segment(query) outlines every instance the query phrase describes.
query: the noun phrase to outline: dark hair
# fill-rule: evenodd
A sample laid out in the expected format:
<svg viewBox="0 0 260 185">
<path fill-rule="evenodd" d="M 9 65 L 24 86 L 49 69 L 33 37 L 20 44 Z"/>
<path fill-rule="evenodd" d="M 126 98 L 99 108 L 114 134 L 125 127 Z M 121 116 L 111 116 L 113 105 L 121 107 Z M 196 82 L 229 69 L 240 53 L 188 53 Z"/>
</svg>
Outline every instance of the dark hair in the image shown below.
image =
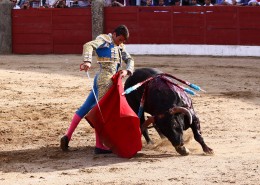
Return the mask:
<svg viewBox="0 0 260 185">
<path fill-rule="evenodd" d="M 121 25 L 117 27 L 114 31 L 116 34 L 116 36 L 121 36 L 119 35 L 125 36 L 123 37 L 127 40 L 129 37 L 129 32 L 128 28 L 124 25 Z"/>
</svg>

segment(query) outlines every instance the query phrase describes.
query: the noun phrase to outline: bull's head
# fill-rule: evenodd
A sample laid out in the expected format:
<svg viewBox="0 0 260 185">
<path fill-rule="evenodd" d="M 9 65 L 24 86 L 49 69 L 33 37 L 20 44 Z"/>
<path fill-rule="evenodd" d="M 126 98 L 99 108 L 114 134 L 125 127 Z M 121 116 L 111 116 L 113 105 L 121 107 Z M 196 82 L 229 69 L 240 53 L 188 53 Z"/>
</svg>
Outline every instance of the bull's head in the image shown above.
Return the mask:
<svg viewBox="0 0 260 185">
<path fill-rule="evenodd" d="M 184 147 L 183 134 L 183 130 L 187 129 L 185 125 L 186 120 L 187 118 L 190 125 L 192 122 L 192 116 L 189 110 L 185 108 L 181 107 L 175 107 L 170 109 L 169 109 L 166 113 L 153 116 L 148 118 L 142 126 L 142 130 L 146 129 L 152 122 L 161 132 L 164 136 L 168 138 L 168 139 L 172 144 L 175 147 L 176 151 L 182 155 L 187 155 L 189 154 L 188 150 Z"/>
</svg>

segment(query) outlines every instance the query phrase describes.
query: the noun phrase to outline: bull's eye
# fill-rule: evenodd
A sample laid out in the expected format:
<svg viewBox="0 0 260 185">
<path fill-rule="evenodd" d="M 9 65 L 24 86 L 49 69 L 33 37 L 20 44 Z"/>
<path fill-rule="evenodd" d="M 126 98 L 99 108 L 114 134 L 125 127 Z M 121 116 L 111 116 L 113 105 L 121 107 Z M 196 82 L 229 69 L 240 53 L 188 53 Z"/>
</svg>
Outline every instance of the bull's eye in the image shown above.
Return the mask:
<svg viewBox="0 0 260 185">
<path fill-rule="evenodd" d="M 176 130 L 176 129 L 180 129 L 180 125 L 181 126 L 178 120 L 178 117 L 172 117 L 171 124 L 172 122 L 172 128 Z"/>
<path fill-rule="evenodd" d="M 172 126 L 173 128 L 177 128 L 177 124 L 174 120 Z"/>
</svg>

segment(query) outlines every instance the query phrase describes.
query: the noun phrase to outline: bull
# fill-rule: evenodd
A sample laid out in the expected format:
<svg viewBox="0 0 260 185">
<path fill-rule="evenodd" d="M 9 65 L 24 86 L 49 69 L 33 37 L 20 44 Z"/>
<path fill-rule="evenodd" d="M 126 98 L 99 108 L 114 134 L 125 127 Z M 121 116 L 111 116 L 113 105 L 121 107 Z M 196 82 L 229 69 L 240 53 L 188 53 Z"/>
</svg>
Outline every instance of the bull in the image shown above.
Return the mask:
<svg viewBox="0 0 260 185">
<path fill-rule="evenodd" d="M 172 84 L 171 81 L 174 81 L 168 76 L 163 76 L 163 72 L 157 69 L 151 68 L 139 68 L 141 69 L 136 69 L 132 76 L 131 76 L 126 80 L 124 90 L 128 89 L 130 87 L 149 78 L 153 77 L 153 79 L 146 83 L 142 86 L 136 90 L 128 94 L 126 94 L 126 98 L 130 106 L 134 112 L 138 113 L 140 108 L 140 104 L 141 100 L 144 101 L 143 111 L 140 115 L 140 120 L 142 133 L 147 143 L 151 143 L 152 141 L 148 134 L 147 127 L 152 124 L 161 137 L 165 136 L 171 143 L 175 148 L 177 152 L 181 155 L 188 155 L 189 151 L 184 145 L 183 132 L 189 128 L 191 128 L 195 139 L 201 146 L 203 150 L 206 154 L 214 154 L 213 150 L 205 144 L 204 140 L 201 134 L 200 125 L 199 119 L 195 113 L 190 97 L 184 92 L 180 89 Z M 144 112 L 148 113 L 152 116 L 145 120 Z"/>
</svg>

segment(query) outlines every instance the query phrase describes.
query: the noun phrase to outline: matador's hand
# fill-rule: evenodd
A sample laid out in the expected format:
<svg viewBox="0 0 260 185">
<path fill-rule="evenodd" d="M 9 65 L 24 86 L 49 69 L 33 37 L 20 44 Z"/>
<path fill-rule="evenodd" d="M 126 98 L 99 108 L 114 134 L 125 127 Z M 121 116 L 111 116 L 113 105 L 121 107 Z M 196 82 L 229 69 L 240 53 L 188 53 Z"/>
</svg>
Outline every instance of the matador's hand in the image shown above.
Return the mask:
<svg viewBox="0 0 260 185">
<path fill-rule="evenodd" d="M 91 66 L 91 63 L 89 62 L 82 62 L 84 63 L 80 64 L 80 70 L 82 71 L 83 70 L 88 71 Z"/>
<path fill-rule="evenodd" d="M 120 78 L 125 78 L 123 77 L 127 76 L 128 73 L 127 70 L 121 70 L 120 73 Z"/>
</svg>

